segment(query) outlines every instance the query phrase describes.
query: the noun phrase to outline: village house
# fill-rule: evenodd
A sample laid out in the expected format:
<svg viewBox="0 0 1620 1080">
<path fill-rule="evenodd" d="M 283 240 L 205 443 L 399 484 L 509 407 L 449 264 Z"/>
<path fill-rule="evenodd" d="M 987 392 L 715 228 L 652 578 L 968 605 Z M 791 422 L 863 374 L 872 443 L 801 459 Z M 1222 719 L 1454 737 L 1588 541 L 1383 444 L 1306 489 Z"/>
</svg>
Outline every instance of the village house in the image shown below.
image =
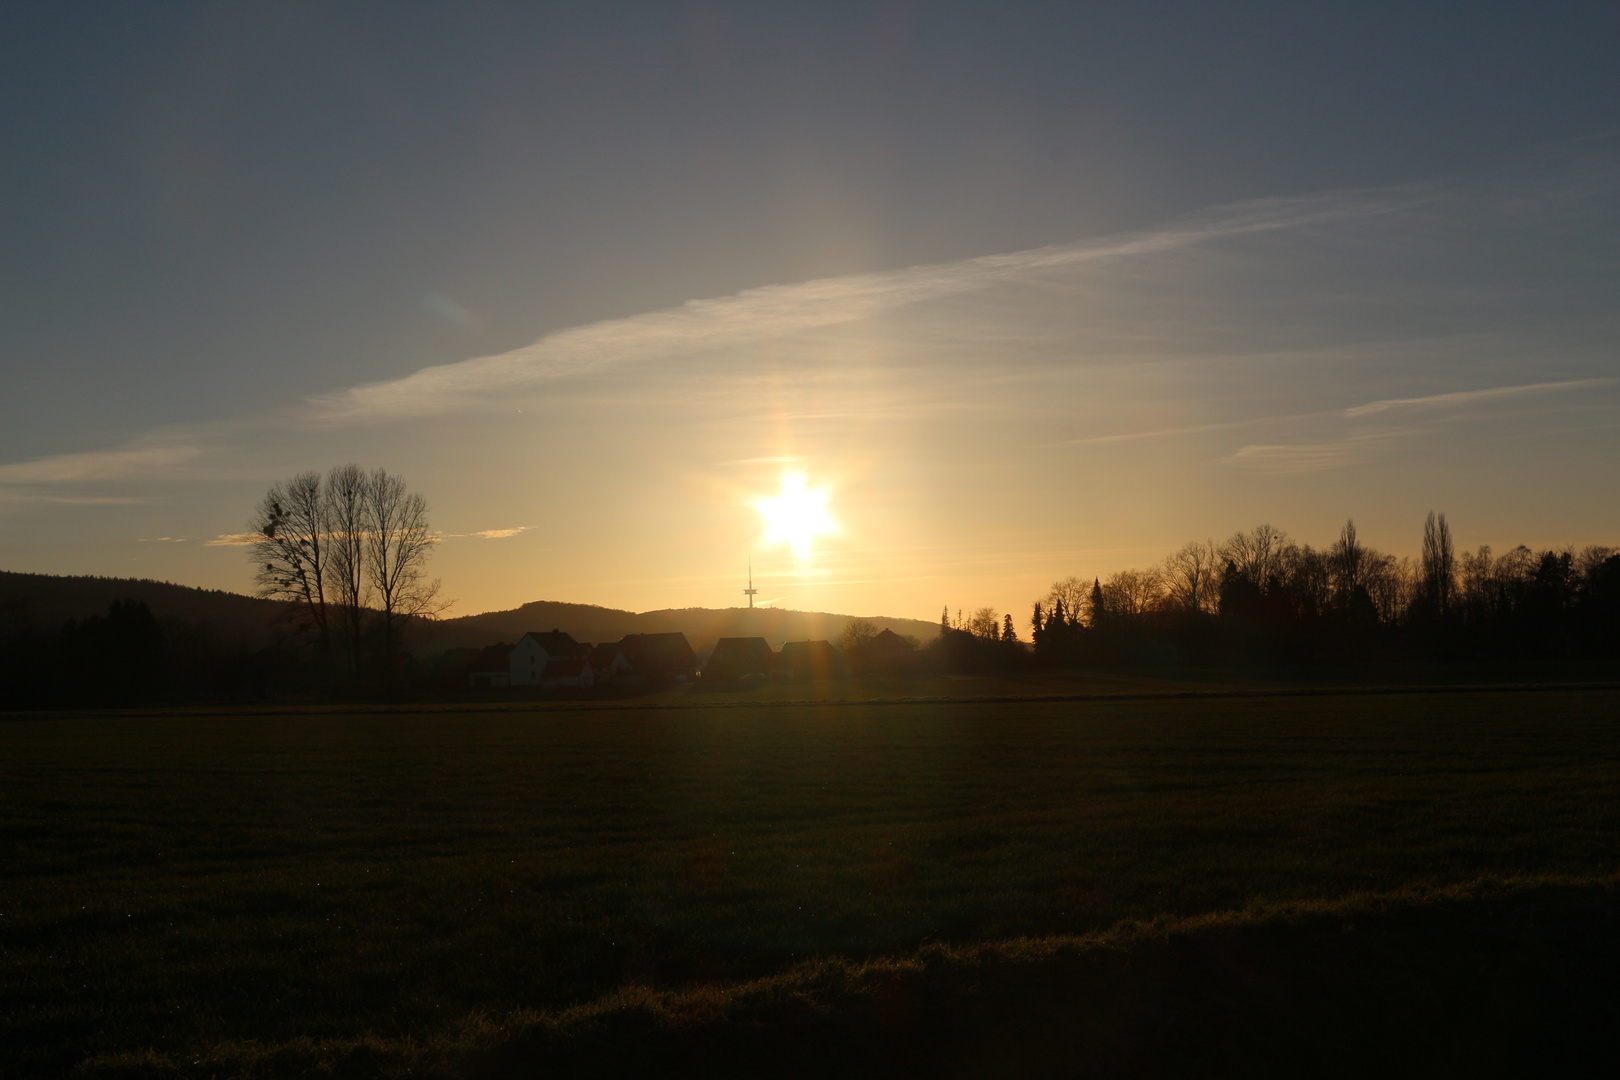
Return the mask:
<svg viewBox="0 0 1620 1080">
<path fill-rule="evenodd" d="M 489 688 L 510 686 L 510 657 L 511 649 L 503 644 L 484 648 L 479 654 L 473 665 L 476 669 L 469 673 L 469 682 L 471 686 Z"/>
<path fill-rule="evenodd" d="M 775 656 L 764 637 L 719 638 L 702 671 L 702 677 L 705 682 L 722 682 L 754 678 L 768 678 Z"/>
<path fill-rule="evenodd" d="M 628 662 L 632 679 L 639 685 L 656 685 L 684 681 L 697 673 L 698 661 L 684 634 L 679 632 L 628 634 L 618 643 L 618 647 Z"/>
<path fill-rule="evenodd" d="M 898 675 L 914 673 L 918 662 L 917 647 L 913 642 L 886 628 L 863 646 L 861 659 L 866 671 L 879 674 Z"/>
<path fill-rule="evenodd" d="M 607 685 L 652 687 L 690 678 L 697 671 L 697 657 L 682 633 L 631 634 L 616 642 L 594 646 L 576 641 L 571 635 L 554 628 L 551 632 L 528 631 L 514 647 L 493 646 L 481 651 L 477 670 L 469 672 L 469 684 L 476 688 L 519 687 L 556 688 L 588 688 Z"/>
<path fill-rule="evenodd" d="M 629 684 L 633 682 L 633 666 L 620 643 L 605 643 L 597 645 L 590 651 L 589 662 L 594 672 L 597 685 Z"/>
<path fill-rule="evenodd" d="M 817 680 L 843 677 L 848 670 L 841 652 L 829 642 L 824 640 L 785 642 L 776 657 L 774 674 L 781 678 L 799 681 L 806 680 Z"/>
<path fill-rule="evenodd" d="M 509 658 L 509 686 L 539 686 L 544 684 L 547 667 L 552 661 L 589 657 L 590 646 L 577 641 L 570 635 L 555 628 L 549 632 L 532 631 L 525 634 L 512 648 Z M 578 673 L 566 677 L 579 678 Z"/>
<path fill-rule="evenodd" d="M 542 672 L 538 686 L 554 688 L 581 688 L 588 689 L 596 686 L 597 678 L 588 655 L 549 660 Z"/>
</svg>

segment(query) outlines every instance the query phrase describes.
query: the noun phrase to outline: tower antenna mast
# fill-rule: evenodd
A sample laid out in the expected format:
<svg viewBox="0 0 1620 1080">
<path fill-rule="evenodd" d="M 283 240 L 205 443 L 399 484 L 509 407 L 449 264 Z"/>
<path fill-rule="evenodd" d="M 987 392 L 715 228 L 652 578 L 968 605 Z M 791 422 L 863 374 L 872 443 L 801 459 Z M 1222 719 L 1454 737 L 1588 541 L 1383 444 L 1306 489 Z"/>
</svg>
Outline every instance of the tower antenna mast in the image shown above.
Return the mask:
<svg viewBox="0 0 1620 1080">
<path fill-rule="evenodd" d="M 751 610 L 754 606 L 754 597 L 758 591 L 752 584 L 751 569 L 751 557 L 748 566 L 748 586 L 744 591 L 748 598 L 748 605 Z"/>
</svg>

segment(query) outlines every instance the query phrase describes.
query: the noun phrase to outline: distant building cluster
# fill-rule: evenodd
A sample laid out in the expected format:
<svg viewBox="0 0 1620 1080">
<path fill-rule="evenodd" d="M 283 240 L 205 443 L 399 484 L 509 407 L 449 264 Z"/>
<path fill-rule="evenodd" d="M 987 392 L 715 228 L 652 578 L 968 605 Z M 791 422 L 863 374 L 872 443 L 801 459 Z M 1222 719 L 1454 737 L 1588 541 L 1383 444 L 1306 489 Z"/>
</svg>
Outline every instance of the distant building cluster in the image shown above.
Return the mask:
<svg viewBox="0 0 1620 1080">
<path fill-rule="evenodd" d="M 469 684 L 476 688 L 523 687 L 586 689 L 606 686 L 648 687 L 700 678 L 705 682 L 733 682 L 764 679 L 809 680 L 846 677 L 853 671 L 903 675 L 915 666 L 917 647 L 913 642 L 887 629 L 864 641 L 850 653 L 824 640 L 785 642 L 778 652 L 762 637 L 720 638 L 708 657 L 700 659 L 682 633 L 631 634 L 617 642 L 592 645 L 576 641 L 571 635 L 556 628 L 550 631 L 527 631 L 514 646 L 494 646 L 484 650 L 479 659 L 482 669 L 469 673 Z"/>
<path fill-rule="evenodd" d="M 513 647 L 497 646 L 486 649 L 480 659 L 484 669 L 469 673 L 471 687 L 512 687 L 589 688 L 608 685 L 648 686 L 679 681 L 692 677 L 698 671 L 698 658 L 682 633 L 631 634 L 614 643 L 593 644 L 577 642 L 569 633 L 557 629 L 526 632 Z"/>
</svg>

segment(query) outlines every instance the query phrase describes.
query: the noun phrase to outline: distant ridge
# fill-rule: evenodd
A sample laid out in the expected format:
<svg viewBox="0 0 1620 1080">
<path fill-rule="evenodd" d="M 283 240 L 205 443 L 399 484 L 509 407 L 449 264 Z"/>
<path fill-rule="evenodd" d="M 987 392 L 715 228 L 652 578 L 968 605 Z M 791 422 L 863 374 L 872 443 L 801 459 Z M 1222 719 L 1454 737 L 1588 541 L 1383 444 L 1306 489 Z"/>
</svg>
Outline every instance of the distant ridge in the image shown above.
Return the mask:
<svg viewBox="0 0 1620 1080">
<path fill-rule="evenodd" d="M 449 619 L 414 629 L 408 649 L 423 657 L 449 648 L 477 648 L 503 641 L 512 643 L 529 630 L 561 629 L 586 642 L 615 641 L 629 633 L 682 632 L 697 652 L 708 652 L 719 637 L 765 637 L 774 649 L 789 640 L 836 639 L 856 616 L 775 608 L 667 609 L 639 613 L 593 605 L 537 600 L 517 608 Z M 285 607 L 280 603 L 216 589 L 203 589 L 154 580 L 91 576 L 61 576 L 0 571 L 0 629 L 31 627 L 37 630 L 54 630 L 67 620 L 105 614 L 113 600 L 133 599 L 145 602 L 159 619 L 171 617 L 208 625 L 237 636 L 252 648 L 268 642 Z M 937 635 L 938 625 L 918 619 L 866 616 L 879 631 L 886 628 L 924 642 Z"/>
<path fill-rule="evenodd" d="M 0 571 L 0 629 L 56 630 L 67 620 L 105 614 L 113 600 L 134 599 L 145 603 L 159 619 L 174 618 L 212 626 L 217 630 L 237 636 L 247 647 L 256 648 L 268 643 L 284 606 L 278 603 L 222 590 L 198 588 L 154 580 L 93 576 L 63 576 Z"/>
<path fill-rule="evenodd" d="M 682 632 L 696 651 L 706 654 L 720 637 L 764 637 L 774 649 L 785 641 L 813 639 L 835 640 L 855 618 L 865 618 L 881 631 L 886 628 L 924 643 L 938 634 L 938 624 L 914 619 L 799 611 L 780 608 L 684 608 L 656 610 L 638 613 L 599 606 L 537 600 L 514 609 L 443 620 L 424 631 L 434 648 L 477 647 L 501 641 L 514 642 L 526 631 L 557 628 L 572 634 L 577 640 L 595 642 L 614 641 L 630 633 Z"/>
</svg>

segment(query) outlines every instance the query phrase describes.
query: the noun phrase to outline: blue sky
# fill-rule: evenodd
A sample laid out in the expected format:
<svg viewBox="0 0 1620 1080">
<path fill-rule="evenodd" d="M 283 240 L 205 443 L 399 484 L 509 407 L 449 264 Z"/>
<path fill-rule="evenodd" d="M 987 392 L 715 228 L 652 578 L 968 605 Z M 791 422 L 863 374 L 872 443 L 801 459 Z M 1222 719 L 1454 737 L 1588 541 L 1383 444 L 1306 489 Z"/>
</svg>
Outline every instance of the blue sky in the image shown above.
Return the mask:
<svg viewBox="0 0 1620 1080">
<path fill-rule="evenodd" d="M 1620 542 L 1615 285 L 1620 284 L 1620 14 L 1611 7 L 1360 6 L 1336 13 L 1287 6 L 1063 5 L 121 6 L 9 5 L 0 43 L 0 567 L 132 575 L 246 590 L 250 575 L 235 535 L 265 485 L 294 471 L 353 459 L 402 471 L 434 506 L 446 590 L 468 612 L 546 597 L 636 607 L 733 603 L 735 567 L 752 553 L 769 595 L 793 606 L 929 617 L 943 604 L 1022 611 L 1048 580 L 1148 562 L 1184 541 L 1268 521 L 1320 543 L 1351 515 L 1373 543 L 1406 554 L 1429 508 L 1448 510 L 1463 544 Z M 806 560 L 765 545 L 754 503 L 792 470 L 825 487 L 839 529 Z"/>
</svg>

